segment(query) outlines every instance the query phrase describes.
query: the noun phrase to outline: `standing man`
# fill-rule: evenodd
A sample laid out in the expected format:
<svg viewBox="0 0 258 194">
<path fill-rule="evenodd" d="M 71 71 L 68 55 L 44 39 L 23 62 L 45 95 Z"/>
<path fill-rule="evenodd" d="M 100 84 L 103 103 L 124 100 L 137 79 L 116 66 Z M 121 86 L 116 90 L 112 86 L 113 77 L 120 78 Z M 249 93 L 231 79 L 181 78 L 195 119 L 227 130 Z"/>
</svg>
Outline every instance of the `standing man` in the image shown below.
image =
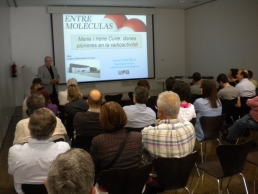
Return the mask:
<svg viewBox="0 0 258 194">
<path fill-rule="evenodd" d="M 50 95 L 50 99 L 53 104 L 57 104 L 58 106 L 58 97 L 57 90 L 58 92 L 57 85 L 59 83 L 59 79 L 60 77 L 55 66 L 52 66 L 52 58 L 48 56 L 46 56 L 45 59 L 45 64 L 42 66 L 38 68 L 38 78 L 40 78 L 42 82 L 42 86 L 46 88 L 46 89 Z"/>
</svg>

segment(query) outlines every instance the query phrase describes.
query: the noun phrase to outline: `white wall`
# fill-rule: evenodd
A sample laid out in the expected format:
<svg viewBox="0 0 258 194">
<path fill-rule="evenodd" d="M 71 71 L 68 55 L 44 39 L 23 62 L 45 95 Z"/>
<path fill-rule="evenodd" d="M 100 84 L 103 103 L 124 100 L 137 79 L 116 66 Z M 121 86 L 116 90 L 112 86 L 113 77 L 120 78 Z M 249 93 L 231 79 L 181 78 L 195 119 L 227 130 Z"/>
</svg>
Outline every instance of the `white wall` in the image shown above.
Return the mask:
<svg viewBox="0 0 258 194">
<path fill-rule="evenodd" d="M 207 4 L 190 9 L 185 11 L 186 49 L 186 74 L 191 75 L 196 71 L 198 71 L 203 75 L 212 75 L 216 77 L 221 73 L 227 73 L 231 68 L 246 69 L 252 70 L 254 74 L 254 78 L 258 79 L 258 0 L 250 0 L 246 1 L 238 0 L 219 0 Z"/>
<path fill-rule="evenodd" d="M 48 55 L 52 55 L 51 29 L 50 16 L 46 11 L 46 7 L 20 7 L 18 8 L 10 8 L 11 22 L 11 32 L 12 56 L 18 67 L 18 77 L 15 84 L 16 90 L 16 106 L 22 105 L 24 90 L 31 86 L 31 82 L 37 73 L 37 68 L 44 63 L 43 62 L 44 57 Z M 180 75 L 184 75 L 185 69 L 185 50 L 184 17 L 184 10 L 162 9 L 158 9 L 156 15 L 154 15 L 154 36 L 155 40 L 154 45 L 155 50 L 156 78 L 165 78 L 169 76 Z M 92 88 L 96 88 L 105 93 L 122 92 L 133 91 L 137 81 L 125 81 L 123 82 L 108 82 L 93 84 L 86 84 L 80 85 L 83 94 L 87 94 Z M 153 90 L 162 90 L 162 83 L 157 83 L 153 80 L 150 80 L 151 88 Z M 58 90 L 63 90 L 66 86 L 60 86 Z M 25 68 L 21 68 L 24 64 L 28 65 Z"/>
<path fill-rule="evenodd" d="M 9 9 L 6 4 L 6 1 L 1 1 L 0 4 L 0 59 L 0 112 L 0 149 L 2 145 L 2 144 L 5 134 L 12 116 L 14 112 L 15 102 L 14 97 L 15 99 L 15 93 L 13 85 L 13 83 L 16 78 L 12 78 L 10 77 L 11 73 L 11 56 L 10 33 L 10 13 Z"/>
</svg>

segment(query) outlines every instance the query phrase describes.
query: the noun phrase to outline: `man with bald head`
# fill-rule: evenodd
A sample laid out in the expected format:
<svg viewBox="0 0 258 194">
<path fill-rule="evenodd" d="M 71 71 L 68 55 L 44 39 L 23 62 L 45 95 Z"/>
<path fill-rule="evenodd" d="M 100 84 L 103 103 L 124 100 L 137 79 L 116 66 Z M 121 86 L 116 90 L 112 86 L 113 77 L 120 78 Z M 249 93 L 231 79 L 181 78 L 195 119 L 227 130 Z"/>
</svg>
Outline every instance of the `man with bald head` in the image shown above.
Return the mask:
<svg viewBox="0 0 258 194">
<path fill-rule="evenodd" d="M 88 100 L 86 101 L 89 106 L 89 108 L 87 112 L 79 112 L 74 116 L 73 127 L 74 125 L 75 140 L 77 135 L 83 135 L 91 137 L 94 137 L 100 134 L 104 133 L 104 132 L 100 124 L 100 120 L 99 117 L 101 104 L 103 103 L 102 94 L 97 90 L 93 90 L 89 93 L 88 98 Z"/>
<path fill-rule="evenodd" d="M 240 71 L 239 69 L 237 76 L 237 80 L 240 82 L 234 87 L 239 90 L 240 97 L 252 97 L 256 96 L 256 88 L 254 84 L 250 81 L 249 80 L 249 75 L 247 70 L 243 69 L 241 69 Z"/>
</svg>

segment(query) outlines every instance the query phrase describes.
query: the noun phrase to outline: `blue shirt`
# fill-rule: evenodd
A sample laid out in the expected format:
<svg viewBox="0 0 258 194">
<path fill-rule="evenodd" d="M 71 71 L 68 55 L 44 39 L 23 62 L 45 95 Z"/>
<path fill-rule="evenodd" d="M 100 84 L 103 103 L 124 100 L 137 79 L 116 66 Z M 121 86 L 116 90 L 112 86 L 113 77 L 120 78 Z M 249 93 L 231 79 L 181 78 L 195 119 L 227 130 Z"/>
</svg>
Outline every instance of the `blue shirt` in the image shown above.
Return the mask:
<svg viewBox="0 0 258 194">
<path fill-rule="evenodd" d="M 124 127 L 141 128 L 141 127 L 143 128 L 151 125 L 155 123 L 156 115 L 154 111 L 150 108 L 145 106 L 147 105 L 143 104 L 140 104 L 136 103 L 135 105 L 128 106 L 124 106 L 123 108 L 127 116 L 128 120 L 128 122 L 126 126 Z"/>
<path fill-rule="evenodd" d="M 204 137 L 203 131 L 201 127 L 200 120 L 201 117 L 204 116 L 216 116 L 221 115 L 222 111 L 222 106 L 220 100 L 217 101 L 217 104 L 218 108 L 212 108 L 208 99 L 200 98 L 198 99 L 196 99 L 194 103 L 194 106 L 197 114 L 195 128 L 196 136 L 197 140 L 201 141 Z"/>
</svg>

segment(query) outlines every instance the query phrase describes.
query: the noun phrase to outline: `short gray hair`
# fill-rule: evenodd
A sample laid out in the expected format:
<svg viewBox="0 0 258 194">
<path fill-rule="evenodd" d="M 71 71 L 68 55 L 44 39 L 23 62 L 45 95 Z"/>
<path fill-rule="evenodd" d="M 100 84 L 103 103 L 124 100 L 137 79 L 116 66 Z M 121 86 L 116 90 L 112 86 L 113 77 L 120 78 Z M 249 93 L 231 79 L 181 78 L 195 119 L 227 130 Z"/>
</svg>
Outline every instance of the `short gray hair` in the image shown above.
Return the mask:
<svg viewBox="0 0 258 194">
<path fill-rule="evenodd" d="M 134 91 L 134 96 L 136 100 L 137 103 L 142 104 L 146 104 L 148 100 L 149 96 L 149 90 L 146 88 L 141 86 L 137 86 Z"/>
<path fill-rule="evenodd" d="M 55 194 L 59 193 L 66 194 L 86 194 L 90 193 L 94 183 L 95 173 L 95 168 L 91 156 L 85 151 L 81 149 L 75 148 L 69 150 L 63 154 L 59 154 L 52 164 L 48 172 L 47 181 L 47 189 L 49 194 Z"/>
<path fill-rule="evenodd" d="M 52 60 L 52 57 L 48 56 L 47 55 L 44 59 L 44 63 L 48 57 L 49 58 Z"/>
<path fill-rule="evenodd" d="M 157 103 L 158 108 L 163 111 L 164 116 L 169 117 L 178 116 L 178 115 L 180 108 L 180 100 L 179 95 L 171 91 L 166 91 L 159 94 L 158 98 Z"/>
<path fill-rule="evenodd" d="M 78 83 L 76 79 L 74 78 L 70 78 L 67 82 L 67 87 L 71 85 L 78 85 Z"/>
<path fill-rule="evenodd" d="M 40 108 L 44 108 L 45 106 L 45 100 L 42 94 L 37 93 L 33 93 L 35 94 L 31 94 L 29 97 L 28 96 L 26 101 L 27 109 L 29 116 L 35 111 Z"/>
<path fill-rule="evenodd" d="M 30 117 L 28 126 L 30 130 L 30 134 L 32 138 L 39 140 L 44 140 L 49 139 L 52 135 L 55 129 L 57 122 L 57 121 L 56 117 L 52 111 L 46 108 L 41 108 L 37 110 L 36 110 Z"/>
</svg>

